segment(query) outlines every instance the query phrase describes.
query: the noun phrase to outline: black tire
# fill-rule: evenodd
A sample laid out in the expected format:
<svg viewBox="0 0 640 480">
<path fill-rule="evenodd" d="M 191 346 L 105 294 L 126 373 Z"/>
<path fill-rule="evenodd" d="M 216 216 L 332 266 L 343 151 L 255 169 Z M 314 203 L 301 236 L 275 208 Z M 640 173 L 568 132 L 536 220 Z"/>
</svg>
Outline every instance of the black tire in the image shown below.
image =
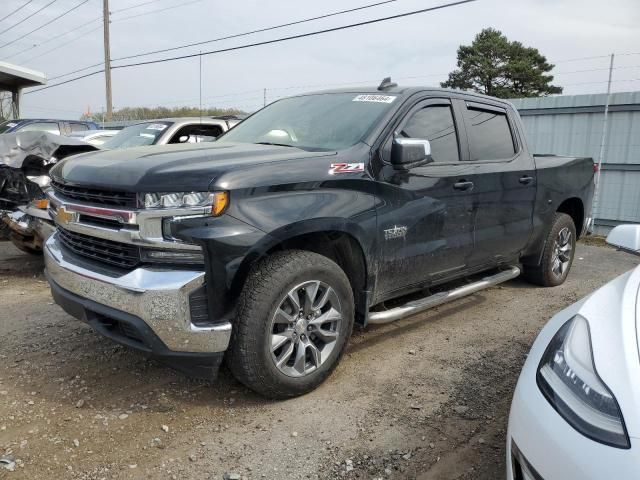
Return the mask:
<svg viewBox="0 0 640 480">
<path fill-rule="evenodd" d="M 563 213 L 556 213 L 552 223 L 551 228 L 546 238 L 542 259 L 540 265 L 525 267 L 525 278 L 535 284 L 546 287 L 551 287 L 561 285 L 566 279 L 571 268 L 575 253 L 576 237 L 576 228 L 572 218 L 568 215 Z M 566 262 L 559 262 L 565 265 L 560 272 L 555 267 L 556 257 L 560 244 L 559 235 L 567 229 L 570 235 L 569 241 L 570 249 Z"/>
<path fill-rule="evenodd" d="M 237 312 L 227 357 L 227 363 L 232 373 L 240 382 L 261 395 L 276 399 L 292 398 L 314 390 L 332 373 L 343 355 L 351 335 L 354 321 L 354 306 L 353 293 L 348 278 L 340 267 L 328 258 L 312 252 L 297 250 L 288 250 L 271 255 L 253 267 L 246 281 L 239 299 Z M 282 306 L 289 292 L 308 281 L 319 281 L 333 289 L 341 309 L 342 317 L 335 327 L 337 338 L 325 360 L 311 372 L 298 377 L 288 376 L 277 367 L 272 355 L 271 347 L 273 328 L 272 319 Z M 313 334 L 309 333 L 307 340 L 311 341 Z M 300 338 L 305 339 L 304 333 Z"/>
</svg>

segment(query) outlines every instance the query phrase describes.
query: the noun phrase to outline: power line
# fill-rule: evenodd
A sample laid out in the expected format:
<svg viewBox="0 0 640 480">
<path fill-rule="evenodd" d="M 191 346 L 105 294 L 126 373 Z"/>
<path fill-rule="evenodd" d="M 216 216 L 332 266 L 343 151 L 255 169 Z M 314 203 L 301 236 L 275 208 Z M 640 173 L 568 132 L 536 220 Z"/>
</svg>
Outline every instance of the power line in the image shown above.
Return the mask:
<svg viewBox="0 0 640 480">
<path fill-rule="evenodd" d="M 291 40 L 310 37 L 327 33 L 349 29 L 382 22 L 415 15 L 422 13 L 439 10 L 446 8 L 473 2 L 477 0 L 460 0 L 458 1 L 427 8 L 361 22 L 295 35 L 259 42 L 205 52 L 185 55 L 129 64 L 114 66 L 114 69 L 128 68 L 152 64 L 162 63 L 201 56 L 205 56 L 250 48 L 258 46 L 273 44 Z"/>
<path fill-rule="evenodd" d="M 28 63 L 47 54 L 59 49 L 84 37 L 98 30 L 102 29 L 102 25 L 101 25 L 73 38 L 66 42 L 61 44 L 58 46 L 45 51 L 35 56 L 28 59 L 23 63 Z M 69 75 L 70 74 L 61 75 L 54 77 L 48 78 L 51 80 L 63 77 Z M 101 62 L 88 67 L 91 68 L 98 66 L 103 65 L 103 62 Z M 73 73 L 77 73 L 87 69 L 85 68 L 74 71 Z"/>
<path fill-rule="evenodd" d="M 345 10 L 330 13 L 273 26 L 258 29 L 247 32 L 221 37 L 209 40 L 191 43 L 169 48 L 146 52 L 112 59 L 116 61 L 162 53 L 221 41 L 250 35 L 278 29 L 308 22 L 327 18 L 335 16 L 371 8 L 385 4 L 397 2 L 399 0 L 386 0 L 375 3 Z"/>
<path fill-rule="evenodd" d="M 553 61 L 551 62 L 555 64 L 560 63 L 565 63 L 579 61 L 596 59 L 605 58 L 610 58 L 610 54 L 605 55 L 600 55 L 583 57 L 579 57 L 560 60 Z M 627 53 L 616 53 L 615 55 L 623 56 L 640 55 L 640 52 L 631 52 Z"/>
<path fill-rule="evenodd" d="M 387 21 L 451 7 L 475 2 L 477 0 L 460 0 L 458 1 L 418 10 L 403 13 L 342 26 L 275 39 L 232 47 L 223 49 L 175 57 L 123 65 L 113 66 L 112 69 L 117 69 L 128 68 L 150 64 L 163 63 L 182 59 L 191 58 L 244 49 L 265 45 L 278 43 L 296 39 L 305 38 L 318 35 Z M 25 94 L 33 93 L 45 90 L 69 83 L 104 72 L 104 68 L 100 71 L 96 71 L 55 84 L 50 85 L 27 92 Z"/>
<path fill-rule="evenodd" d="M 551 72 L 555 75 L 567 74 L 584 73 L 599 71 L 607 71 L 611 69 L 607 67 L 608 68 L 600 68 L 580 70 L 571 71 L 563 72 Z M 623 66 L 615 67 L 611 70 L 627 69 L 634 68 L 639 68 L 640 66 L 640 65 L 633 65 L 631 66 Z"/>
<path fill-rule="evenodd" d="M 575 86 L 579 85 L 600 84 L 604 84 L 609 82 L 607 81 L 598 81 L 594 82 L 585 82 L 566 84 L 562 86 Z M 612 80 L 612 83 L 631 82 L 633 82 L 640 81 L 640 77 L 635 79 L 626 79 Z"/>
<path fill-rule="evenodd" d="M 32 0 L 28 0 L 28 1 L 16 9 L 12 11 L 0 19 L 0 23 L 14 14 L 21 10 L 28 5 L 34 1 Z"/>
<path fill-rule="evenodd" d="M 2 45 L 0 45 L 0 48 L 3 48 L 16 42 L 17 41 L 22 39 L 30 35 L 43 28 L 44 28 L 77 9 L 88 2 L 90 0 L 82 0 L 80 3 L 61 14 L 55 17 L 47 22 L 36 28 L 27 33 L 23 34 L 22 36 L 18 37 L 13 40 Z M 58 1 L 54 0 L 52 1 Z"/>
<path fill-rule="evenodd" d="M 46 86 L 29 92 L 25 92 L 24 95 L 29 94 L 55 87 L 70 83 L 75 81 L 93 76 L 104 72 L 104 68 L 103 70 L 96 71 L 77 77 L 55 84 Z"/>
<path fill-rule="evenodd" d="M 181 8 L 192 4 L 201 2 L 204 0 L 192 0 L 192 1 L 159 9 L 149 11 L 121 18 L 115 19 L 114 21 L 123 21 L 132 19 L 151 14 L 157 13 L 168 10 L 177 8 Z M 152 2 L 147 2 L 150 3 Z"/>
<path fill-rule="evenodd" d="M 5 58 L 11 58 L 22 54 L 35 48 L 43 46 L 67 35 L 71 33 L 75 33 L 79 28 L 82 28 L 98 21 L 102 21 L 102 15 L 89 21 L 85 22 L 81 25 L 72 29 L 68 30 L 57 35 L 49 38 L 31 46 L 21 51 L 15 53 Z M 49 50 L 46 53 L 53 51 L 69 43 L 71 43 L 67 42 L 59 47 Z M 43 55 L 39 55 L 31 58 L 29 60 L 25 60 L 25 63 L 37 58 Z"/>
<path fill-rule="evenodd" d="M 147 1 L 142 3 L 127 7 L 119 9 L 113 10 L 109 13 L 113 14 L 122 12 L 141 7 L 141 6 L 145 6 L 152 3 L 156 3 L 162 0 L 149 0 Z"/>
<path fill-rule="evenodd" d="M 112 59 L 112 61 L 117 61 L 171 51 L 211 43 L 218 42 L 223 40 L 232 39 L 282 28 L 304 23 L 362 10 L 386 4 L 397 2 L 399 0 L 386 0 L 371 4 L 321 15 L 274 26 L 267 27 L 255 30 L 204 41 L 158 50 L 141 53 Z M 103 63 L 92 65 L 56 76 L 50 79 L 60 78 L 104 64 Z M 138 6 L 144 5 L 140 3 Z"/>
<path fill-rule="evenodd" d="M 26 17 L 18 22 L 9 27 L 2 31 L 0 31 L 0 35 L 1 35 L 11 30 L 17 26 L 23 23 L 27 20 L 31 18 L 50 6 L 54 3 L 58 1 L 59 0 L 52 0 L 52 1 Z"/>
</svg>

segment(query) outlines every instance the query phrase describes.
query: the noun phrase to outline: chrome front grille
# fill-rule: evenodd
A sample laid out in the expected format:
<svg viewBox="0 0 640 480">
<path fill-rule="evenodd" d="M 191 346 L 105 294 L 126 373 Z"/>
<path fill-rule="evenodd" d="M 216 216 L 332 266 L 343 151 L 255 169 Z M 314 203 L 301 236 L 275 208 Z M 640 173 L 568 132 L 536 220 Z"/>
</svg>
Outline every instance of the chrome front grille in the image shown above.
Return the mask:
<svg viewBox="0 0 640 480">
<path fill-rule="evenodd" d="M 141 263 L 140 256 L 140 247 L 125 243 L 112 241 L 69 231 L 58 226 L 58 233 L 59 239 L 62 245 L 76 254 L 94 260 L 127 269 L 131 269 L 136 267 Z"/>
<path fill-rule="evenodd" d="M 137 208 L 137 193 L 113 191 L 67 185 L 54 181 L 51 185 L 56 193 L 61 196 L 68 199 L 99 205 L 132 208 Z"/>
</svg>

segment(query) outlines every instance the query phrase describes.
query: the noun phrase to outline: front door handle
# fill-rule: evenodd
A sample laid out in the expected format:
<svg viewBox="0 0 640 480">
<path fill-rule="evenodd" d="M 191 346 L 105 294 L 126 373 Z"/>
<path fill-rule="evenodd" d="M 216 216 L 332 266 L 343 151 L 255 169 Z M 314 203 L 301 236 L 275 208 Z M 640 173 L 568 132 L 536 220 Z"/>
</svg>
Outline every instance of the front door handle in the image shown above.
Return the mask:
<svg viewBox="0 0 640 480">
<path fill-rule="evenodd" d="M 474 187 L 474 183 L 470 181 L 461 180 L 461 181 L 456 182 L 453 186 L 454 189 L 459 190 L 468 190 L 473 188 Z"/>
<path fill-rule="evenodd" d="M 529 176 L 524 176 L 519 179 L 519 183 L 523 184 L 524 185 L 531 183 L 534 179 L 533 177 Z"/>
</svg>

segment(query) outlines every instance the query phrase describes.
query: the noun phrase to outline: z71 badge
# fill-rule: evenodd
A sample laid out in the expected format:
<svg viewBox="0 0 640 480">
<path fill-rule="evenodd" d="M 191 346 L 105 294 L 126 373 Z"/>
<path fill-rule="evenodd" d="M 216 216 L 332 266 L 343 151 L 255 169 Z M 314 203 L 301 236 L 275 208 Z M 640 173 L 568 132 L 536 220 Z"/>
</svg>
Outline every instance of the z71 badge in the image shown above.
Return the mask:
<svg viewBox="0 0 640 480">
<path fill-rule="evenodd" d="M 364 163 L 335 163 L 331 165 L 329 172 L 331 175 L 343 173 L 356 173 L 364 171 Z"/>
</svg>

